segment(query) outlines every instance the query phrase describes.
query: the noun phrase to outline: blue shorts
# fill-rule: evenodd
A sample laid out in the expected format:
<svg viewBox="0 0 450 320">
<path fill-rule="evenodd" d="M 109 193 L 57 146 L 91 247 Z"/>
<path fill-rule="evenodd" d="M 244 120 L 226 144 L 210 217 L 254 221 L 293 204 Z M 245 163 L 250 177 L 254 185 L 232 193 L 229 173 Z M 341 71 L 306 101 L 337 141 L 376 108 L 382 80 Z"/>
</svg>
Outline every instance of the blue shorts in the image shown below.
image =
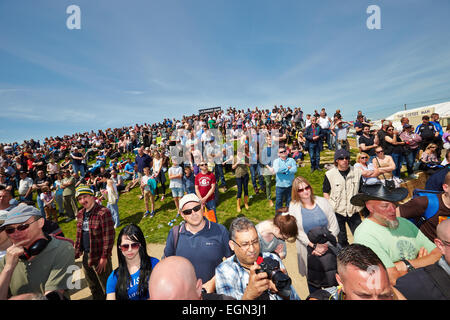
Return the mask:
<svg viewBox="0 0 450 320">
<path fill-rule="evenodd" d="M 180 198 L 184 196 L 183 188 L 172 188 L 171 190 L 172 192 L 172 196 L 175 198 L 176 197 Z"/>
</svg>

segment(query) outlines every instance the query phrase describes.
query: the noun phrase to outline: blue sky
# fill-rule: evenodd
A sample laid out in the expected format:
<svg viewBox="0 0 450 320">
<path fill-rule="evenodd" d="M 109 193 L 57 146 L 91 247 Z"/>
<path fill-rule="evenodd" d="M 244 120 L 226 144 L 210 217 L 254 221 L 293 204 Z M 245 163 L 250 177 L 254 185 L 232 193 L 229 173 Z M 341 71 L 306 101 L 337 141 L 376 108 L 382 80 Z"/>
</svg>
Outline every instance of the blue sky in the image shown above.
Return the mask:
<svg viewBox="0 0 450 320">
<path fill-rule="evenodd" d="M 101 0 L 43 0 L 37 1 L 1 0 L 0 8 L 0 142 L 20 141 L 128 125 L 158 122 L 166 117 L 179 118 L 184 114 L 192 114 L 204 107 L 229 106 L 270 108 L 276 105 L 301 106 L 306 113 L 324 106 L 330 114 L 340 107 L 346 119 L 353 120 L 358 109 L 374 120 L 402 109 L 405 102 L 410 108 L 450 100 L 450 18 L 450 2 L 446 0 L 371 1 L 357 0 L 338 1 L 270 0 L 135 0 L 131 1 Z M 66 27 L 67 7 L 74 4 L 81 8 L 81 30 L 70 30 Z M 370 30 L 366 27 L 367 7 L 374 4 L 381 8 L 381 30 Z"/>
</svg>

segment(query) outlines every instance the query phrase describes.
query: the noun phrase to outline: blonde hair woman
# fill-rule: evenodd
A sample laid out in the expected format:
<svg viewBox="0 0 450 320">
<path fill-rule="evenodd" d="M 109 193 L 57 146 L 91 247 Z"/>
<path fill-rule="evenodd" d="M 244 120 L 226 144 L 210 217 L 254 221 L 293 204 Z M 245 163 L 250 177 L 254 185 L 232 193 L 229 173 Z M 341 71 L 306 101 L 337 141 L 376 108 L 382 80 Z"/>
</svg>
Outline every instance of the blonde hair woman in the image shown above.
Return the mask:
<svg viewBox="0 0 450 320">
<path fill-rule="evenodd" d="M 364 152 L 362 152 L 357 154 L 356 161 L 354 168 L 357 168 L 362 171 L 362 175 L 364 183 L 365 184 L 374 184 L 379 182 L 378 178 L 379 172 L 378 168 L 374 168 L 373 163 L 369 163 L 369 158 L 370 158 L 368 154 Z"/>
<path fill-rule="evenodd" d="M 323 244 L 313 243 L 308 238 L 307 233 L 312 229 L 318 227 L 326 227 L 336 239 L 339 232 L 339 226 L 333 209 L 326 198 L 315 196 L 311 184 L 304 177 L 298 176 L 293 180 L 291 202 L 290 202 L 288 214 L 292 215 L 296 218 L 298 229 L 298 234 L 296 243 L 299 273 L 303 276 L 307 276 L 307 259 L 308 255 L 307 246 L 313 248 L 312 255 L 323 256 L 328 251 L 328 243 Z M 309 285 L 310 292 L 321 288 L 316 288 Z"/>
</svg>

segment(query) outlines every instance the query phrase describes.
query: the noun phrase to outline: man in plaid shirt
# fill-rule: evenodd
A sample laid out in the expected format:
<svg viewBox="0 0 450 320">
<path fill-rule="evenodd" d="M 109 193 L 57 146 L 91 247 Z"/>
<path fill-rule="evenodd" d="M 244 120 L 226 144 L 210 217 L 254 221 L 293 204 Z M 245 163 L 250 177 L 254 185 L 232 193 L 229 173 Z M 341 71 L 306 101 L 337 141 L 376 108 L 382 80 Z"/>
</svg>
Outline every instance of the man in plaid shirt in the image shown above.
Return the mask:
<svg viewBox="0 0 450 320">
<path fill-rule="evenodd" d="M 76 190 L 76 197 L 78 201 L 83 207 L 78 213 L 77 218 L 77 237 L 75 245 L 75 259 L 79 258 L 83 253 L 83 271 L 94 300 L 105 300 L 106 296 L 106 287 L 107 279 L 112 271 L 112 264 L 111 259 L 115 236 L 114 224 L 110 210 L 98 204 L 92 190 L 87 185 L 80 185 Z"/>
<path fill-rule="evenodd" d="M 273 282 L 269 280 L 266 272 L 256 273 L 260 267 L 256 262 L 260 254 L 260 247 L 259 238 L 255 226 L 251 221 L 244 217 L 238 217 L 231 223 L 230 230 L 231 239 L 229 242 L 230 248 L 236 253 L 224 261 L 216 268 L 215 277 L 216 293 L 227 295 L 239 300 L 252 300 L 257 299 L 267 292 L 266 299 L 275 300 L 280 300 L 284 299 L 293 300 L 301 300 L 291 284 L 291 292 L 289 297 L 283 297 L 277 294 L 277 290 Z M 270 257 L 279 262 L 281 271 L 286 270 L 281 260 L 277 255 L 270 253 L 262 253 L 263 258 Z"/>
</svg>

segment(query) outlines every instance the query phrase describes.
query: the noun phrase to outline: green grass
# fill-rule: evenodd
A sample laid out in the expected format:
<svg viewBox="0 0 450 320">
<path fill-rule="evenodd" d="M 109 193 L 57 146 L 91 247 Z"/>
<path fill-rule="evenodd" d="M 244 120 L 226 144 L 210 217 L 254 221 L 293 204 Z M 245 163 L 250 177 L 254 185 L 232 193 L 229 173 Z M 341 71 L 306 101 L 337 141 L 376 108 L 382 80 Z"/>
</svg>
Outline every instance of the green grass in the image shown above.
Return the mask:
<svg viewBox="0 0 450 320">
<path fill-rule="evenodd" d="M 156 215 L 152 218 L 148 217 L 144 219 L 145 205 L 144 200 L 139 200 L 140 192 L 138 187 L 132 189 L 129 193 L 121 194 L 118 205 L 121 225 L 116 230 L 116 238 L 123 227 L 131 223 L 139 225 L 143 231 L 148 243 L 165 243 L 169 231 L 171 227 L 167 223 L 176 216 L 175 206 L 169 187 L 169 181 L 166 174 L 166 192 L 164 201 L 157 200 L 155 203 Z M 216 210 L 217 212 L 218 222 L 229 228 L 230 223 L 234 218 L 244 215 L 255 223 L 268 219 L 273 218 L 275 214 L 275 207 L 270 207 L 263 192 L 256 196 L 250 179 L 249 184 L 249 210 L 244 209 L 243 200 L 241 204 L 242 209 L 241 213 L 237 213 L 236 208 L 236 194 L 237 190 L 234 173 L 229 171 L 225 175 L 228 190 L 224 193 L 219 191 L 219 202 Z M 295 176 L 303 176 L 310 182 L 313 187 L 314 193 L 319 196 L 323 195 L 322 188 L 325 172 L 325 170 L 321 171 L 310 172 L 310 162 L 309 155 L 305 154 L 304 167 L 299 167 Z M 65 222 L 65 217 L 59 219 L 59 224 L 66 237 L 76 241 L 76 221 Z M 334 151 L 330 151 L 326 149 L 321 152 L 321 165 L 333 163 L 334 155 Z M 351 164 L 354 164 L 356 156 L 358 152 L 358 148 L 351 148 Z M 271 198 L 275 204 L 275 177 L 273 177 Z M 126 154 L 121 159 L 134 158 L 134 154 Z M 178 224 L 183 220 L 180 216 L 174 224 Z M 96 161 L 93 160 L 88 163 L 92 164 Z M 107 202 L 102 202 L 105 206 Z"/>
<path fill-rule="evenodd" d="M 116 230 L 116 237 L 124 226 L 131 223 L 139 225 L 145 234 L 147 242 L 152 243 L 165 243 L 168 233 L 171 227 L 167 223 L 176 216 L 175 205 L 171 193 L 167 176 L 166 177 L 166 195 L 164 201 L 157 200 L 155 203 L 156 215 L 152 218 L 142 218 L 145 211 L 144 200 L 139 200 L 140 192 L 138 187 L 132 189 L 129 193 L 121 194 L 119 201 L 119 213 L 121 225 Z M 219 202 L 216 210 L 217 212 L 218 222 L 224 225 L 228 228 L 232 220 L 240 215 L 244 215 L 255 223 L 268 219 L 273 218 L 275 214 L 275 207 L 270 207 L 264 193 L 255 194 L 251 181 L 249 183 L 249 210 L 245 209 L 242 202 L 242 209 L 241 213 L 237 213 L 236 208 L 236 194 L 237 190 L 234 173 L 228 171 L 225 175 L 228 190 L 224 193 L 219 191 Z M 310 169 L 309 156 L 306 154 L 304 162 L 305 166 L 298 169 L 296 176 L 300 175 L 306 178 L 311 184 L 316 195 L 322 196 L 322 187 L 325 171 L 316 171 L 311 174 Z M 67 223 L 62 219 L 59 223 L 66 237 L 76 240 L 76 220 Z M 324 150 L 321 154 L 321 164 L 332 163 L 334 154 L 333 151 Z M 272 199 L 275 203 L 275 177 L 273 177 L 272 190 Z M 352 159 L 356 157 L 357 149 L 351 149 Z M 176 221 L 177 225 L 183 220 L 180 216 Z"/>
</svg>

